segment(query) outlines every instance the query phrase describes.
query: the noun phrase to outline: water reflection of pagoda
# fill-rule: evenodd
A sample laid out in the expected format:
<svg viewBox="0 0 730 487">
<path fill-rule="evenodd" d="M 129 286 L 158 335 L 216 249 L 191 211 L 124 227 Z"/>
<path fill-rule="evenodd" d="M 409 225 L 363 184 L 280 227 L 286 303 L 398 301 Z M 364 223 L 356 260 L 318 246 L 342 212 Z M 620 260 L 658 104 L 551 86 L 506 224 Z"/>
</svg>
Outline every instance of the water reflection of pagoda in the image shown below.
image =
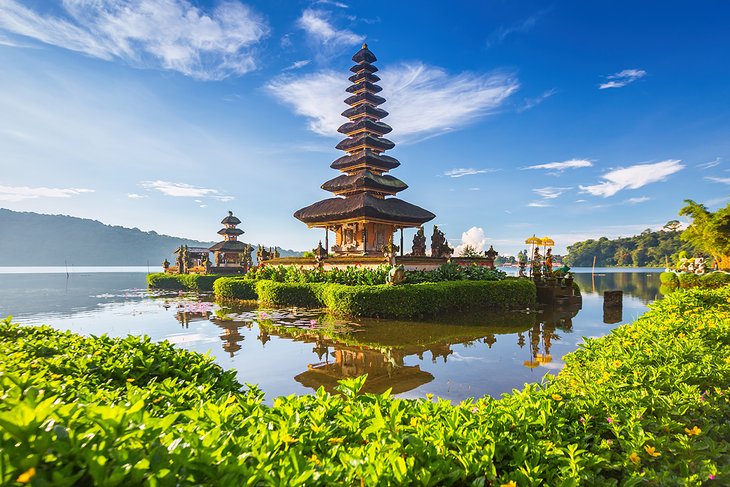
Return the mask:
<svg viewBox="0 0 730 487">
<path fill-rule="evenodd" d="M 385 351 L 363 349 L 359 347 L 344 347 L 336 346 L 333 353 L 334 361 L 330 362 L 327 353 L 324 361 L 317 364 L 310 364 L 307 371 L 295 376 L 295 380 L 304 386 L 316 389 L 323 387 L 329 392 L 333 392 L 341 379 L 357 377 L 368 373 L 368 377 L 363 387 L 363 392 L 374 393 L 381 393 L 392 387 L 392 393 L 399 393 L 408 391 L 430 382 L 434 379 L 433 375 L 420 369 L 419 365 L 409 366 L 404 365 L 404 358 L 407 354 L 402 351 L 392 349 Z"/>
<path fill-rule="evenodd" d="M 393 176 L 384 174 L 400 165 L 399 161 L 381 153 L 392 148 L 396 144 L 382 137 L 392 131 L 392 127 L 380 121 L 389 114 L 378 106 L 386 100 L 376 94 L 383 89 L 375 83 L 381 79 L 373 73 L 379 70 L 371 64 L 377 59 L 364 43 L 362 47 L 352 58 L 356 65 L 350 69 L 355 74 L 348 79 L 353 83 L 346 91 L 352 95 L 344 101 L 351 107 L 341 114 L 350 120 L 337 130 L 348 136 L 335 147 L 348 153 L 332 163 L 331 167 L 345 173 L 324 183 L 322 189 L 332 192 L 336 197 L 323 200 L 295 212 L 294 216 L 311 227 L 325 228 L 328 233 L 331 228 L 336 234 L 336 245 L 331 248 L 337 255 L 382 255 L 384 245 L 392 244 L 394 232 L 398 229 L 417 227 L 436 217 L 433 213 L 392 196 L 407 188 L 406 184 Z"/>
</svg>

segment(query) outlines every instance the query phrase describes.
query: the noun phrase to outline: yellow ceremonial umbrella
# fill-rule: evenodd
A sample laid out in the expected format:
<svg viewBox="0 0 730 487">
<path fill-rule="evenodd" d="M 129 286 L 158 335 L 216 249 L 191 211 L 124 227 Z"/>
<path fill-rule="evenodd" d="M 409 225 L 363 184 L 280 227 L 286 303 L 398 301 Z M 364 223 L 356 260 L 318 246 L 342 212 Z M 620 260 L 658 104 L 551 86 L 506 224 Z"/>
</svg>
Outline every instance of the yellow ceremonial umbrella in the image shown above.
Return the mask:
<svg viewBox="0 0 730 487">
<path fill-rule="evenodd" d="M 529 368 L 535 368 L 539 366 L 539 362 L 535 361 L 527 360 L 523 362 L 523 365 Z"/>
</svg>

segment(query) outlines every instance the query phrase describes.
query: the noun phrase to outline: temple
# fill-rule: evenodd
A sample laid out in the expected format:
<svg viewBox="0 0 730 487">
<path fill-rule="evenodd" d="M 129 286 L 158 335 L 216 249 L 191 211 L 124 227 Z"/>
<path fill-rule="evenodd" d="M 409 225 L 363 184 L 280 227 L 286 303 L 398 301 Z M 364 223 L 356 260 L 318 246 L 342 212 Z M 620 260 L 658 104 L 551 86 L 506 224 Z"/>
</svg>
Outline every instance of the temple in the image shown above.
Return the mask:
<svg viewBox="0 0 730 487">
<path fill-rule="evenodd" d="M 374 74 L 379 69 L 371 64 L 377 59 L 364 43 L 362 47 L 352 58 L 355 64 L 350 70 L 355 74 L 348 78 L 353 84 L 345 90 L 351 94 L 344 102 L 351 106 L 341 114 L 348 119 L 337 131 L 348 136 L 335 147 L 344 151 L 346 155 L 334 161 L 331 167 L 342 172 L 339 176 L 324 183 L 320 188 L 333 193 L 335 197 L 322 200 L 295 212 L 294 216 L 311 227 L 326 229 L 326 247 L 329 247 L 329 230 L 334 230 L 337 242 L 329 249 L 337 256 L 380 255 L 392 250 L 394 231 L 406 228 L 418 227 L 435 217 L 434 213 L 392 196 L 408 188 L 404 182 L 385 173 L 399 166 L 401 162 L 382 153 L 393 148 L 395 144 L 382 136 L 392 131 L 392 127 L 380 121 L 389 114 L 378 106 L 387 101 L 377 94 L 383 89 L 375 83 L 381 79 Z"/>
<path fill-rule="evenodd" d="M 234 216 L 230 210 L 229 214 L 220 222 L 225 226 L 216 233 L 223 236 L 224 240 L 210 247 L 208 250 L 214 253 L 215 263 L 215 267 L 228 267 L 239 268 L 244 266 L 245 252 L 248 246 L 244 243 L 237 240 L 239 236 L 245 232 L 237 227 L 242 221 Z"/>
</svg>

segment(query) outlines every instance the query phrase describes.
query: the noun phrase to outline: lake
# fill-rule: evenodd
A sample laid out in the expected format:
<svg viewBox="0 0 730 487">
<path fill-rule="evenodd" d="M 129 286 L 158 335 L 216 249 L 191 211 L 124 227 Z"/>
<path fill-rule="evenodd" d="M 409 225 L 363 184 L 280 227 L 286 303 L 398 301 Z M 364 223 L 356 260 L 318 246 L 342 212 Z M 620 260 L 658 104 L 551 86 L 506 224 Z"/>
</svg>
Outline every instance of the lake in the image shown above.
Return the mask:
<svg viewBox="0 0 730 487">
<path fill-rule="evenodd" d="M 320 385 L 331 391 L 340 379 L 368 373 L 365 391 L 382 392 L 389 388 L 399 397 L 423 397 L 427 392 L 456 402 L 472 396 L 490 395 L 497 397 L 528 382 L 539 382 L 546 373 L 557 373 L 563 365 L 562 356 L 576 349 L 585 337 L 601 337 L 620 324 L 633 321 L 647 310 L 647 304 L 659 297 L 659 269 L 594 269 L 573 269 L 583 294 L 583 309 L 556 311 L 527 310 L 507 313 L 480 313 L 439 318 L 427 321 L 401 321 L 366 319 L 343 319 L 318 310 L 241 307 L 220 307 L 209 296 L 190 293 L 147 291 L 145 281 L 146 267 L 124 268 L 0 268 L 0 316 L 13 315 L 14 321 L 27 324 L 44 324 L 86 335 L 148 335 L 155 340 L 167 340 L 183 348 L 209 354 L 225 369 L 236 369 L 240 382 L 256 384 L 266 393 L 267 403 L 280 395 L 313 393 Z M 604 316 L 602 292 L 614 289 L 624 290 L 622 313 Z"/>
</svg>

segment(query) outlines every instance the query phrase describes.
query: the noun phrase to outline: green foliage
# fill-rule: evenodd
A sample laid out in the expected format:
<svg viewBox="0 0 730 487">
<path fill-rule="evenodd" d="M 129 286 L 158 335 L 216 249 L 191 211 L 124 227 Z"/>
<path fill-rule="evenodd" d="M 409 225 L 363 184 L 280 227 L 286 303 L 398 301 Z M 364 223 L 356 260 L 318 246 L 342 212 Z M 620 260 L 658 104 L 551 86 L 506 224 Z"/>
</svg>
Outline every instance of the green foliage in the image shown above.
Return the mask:
<svg viewBox="0 0 730 487">
<path fill-rule="evenodd" d="M 679 215 L 688 216 L 693 220 L 681 235 L 682 240 L 690 243 L 700 250 L 712 256 L 720 263 L 720 267 L 724 269 L 730 268 L 730 204 L 714 213 L 709 211 L 706 207 L 691 200 L 685 200 L 686 206 L 681 209 Z"/>
<path fill-rule="evenodd" d="M 670 286 L 679 286 L 679 280 L 676 273 L 672 272 L 662 272 L 659 277 L 660 277 L 660 281 L 663 285 Z"/>
<path fill-rule="evenodd" d="M 678 259 L 678 254 L 683 251 L 695 254 L 695 247 L 693 243 L 683 242 L 680 238 L 681 231 L 670 221 L 661 231 L 646 230 L 639 235 L 631 237 L 624 237 L 611 240 L 605 237 L 578 242 L 568 246 L 568 255 L 564 257 L 564 262 L 571 267 L 589 267 L 593 265 L 593 259 L 595 255 L 597 266 L 634 266 L 665 267 L 667 260 L 675 263 Z"/>
<path fill-rule="evenodd" d="M 564 357 L 566 365 L 557 377 L 539 385 L 530 385 L 498 400 L 486 397 L 455 404 L 430 397 L 413 400 L 361 394 L 365 376 L 342 382 L 338 396 L 319 390 L 316 394 L 275 399 L 273 407 L 265 406 L 257 389 L 240 392 L 232 372 L 224 372 L 205 357 L 146 339 L 85 338 L 44 327 L 23 327 L 0 321 L 0 484 L 11 484 L 20 476 L 33 474 L 33 485 L 473 485 L 694 485 L 730 483 L 730 354 L 730 287 L 718 290 L 684 290 L 654 303 L 650 312 L 631 325 L 621 326 L 602 339 L 587 339 L 581 349 Z"/>
<path fill-rule="evenodd" d="M 152 273 L 147 275 L 147 283 L 150 288 L 160 289 L 181 290 L 186 290 L 204 292 L 209 292 L 213 291 L 214 283 L 221 276 L 217 275 L 181 274 Z"/>
<path fill-rule="evenodd" d="M 309 269 L 293 266 L 268 266 L 264 265 L 252 268 L 246 275 L 245 279 L 256 280 L 267 280 L 279 282 L 298 283 L 334 283 L 348 285 L 377 285 L 386 283 L 388 273 L 391 269 L 391 265 L 381 265 L 374 269 L 353 266 L 349 266 L 344 269 L 334 269 L 326 271 L 319 269 Z M 413 283 L 464 280 L 497 280 L 504 279 L 506 275 L 503 271 L 491 269 L 474 264 L 469 266 L 462 266 L 452 263 L 447 263 L 432 271 L 407 271 L 405 283 Z"/>
<path fill-rule="evenodd" d="M 302 283 L 280 282 L 266 280 L 256 281 L 256 291 L 259 301 L 263 304 L 271 306 L 300 307 L 317 308 L 322 306 L 321 295 L 323 287 L 330 285 L 323 283 Z"/>
<path fill-rule="evenodd" d="M 213 289 L 215 296 L 224 299 L 256 300 L 258 297 L 256 290 L 256 282 L 239 277 L 221 277 L 214 282 Z"/>
<path fill-rule="evenodd" d="M 502 281 L 457 281 L 395 286 L 326 286 L 322 293 L 322 299 L 326 307 L 336 312 L 350 315 L 401 318 L 408 318 L 433 315 L 441 313 L 467 311 L 477 309 L 507 309 L 534 305 L 536 298 L 536 288 L 531 281 L 523 279 L 507 279 Z"/>
</svg>

